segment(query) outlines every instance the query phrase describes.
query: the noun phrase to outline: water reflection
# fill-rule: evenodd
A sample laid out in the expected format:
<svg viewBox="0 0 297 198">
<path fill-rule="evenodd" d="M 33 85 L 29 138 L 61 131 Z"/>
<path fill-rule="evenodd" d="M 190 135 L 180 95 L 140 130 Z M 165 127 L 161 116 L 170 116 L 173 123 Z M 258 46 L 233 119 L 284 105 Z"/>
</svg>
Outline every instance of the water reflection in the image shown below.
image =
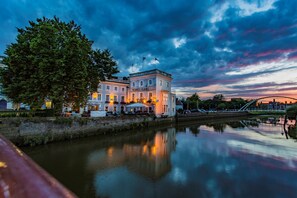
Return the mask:
<svg viewBox="0 0 297 198">
<path fill-rule="evenodd" d="M 77 141 L 72 144 L 54 144 L 36 149 L 29 154 L 46 169 L 80 197 L 163 197 L 296 197 L 297 191 L 297 149 L 296 136 L 296 122 L 291 120 L 285 121 L 280 117 L 258 117 L 240 120 L 214 121 L 206 124 L 200 123 L 181 125 L 176 127 L 153 131 L 131 132 L 130 137 L 125 135 L 114 137 L 110 137 L 105 140 L 93 138 L 85 141 L 81 140 Z M 287 140 L 284 129 L 287 129 Z M 62 159 L 66 163 L 61 163 Z"/>
<path fill-rule="evenodd" d="M 160 131 L 156 133 L 154 138 L 134 144 L 125 144 L 120 147 L 116 147 L 112 146 L 107 148 L 103 150 L 96 151 L 90 154 L 88 160 L 88 169 L 100 172 L 107 169 L 111 169 L 117 167 L 126 167 L 130 170 L 142 176 L 155 180 L 160 178 L 170 171 L 171 167 L 170 158 L 170 154 L 175 148 L 176 143 L 175 134 L 175 128 L 170 128 L 165 133 Z"/>
</svg>

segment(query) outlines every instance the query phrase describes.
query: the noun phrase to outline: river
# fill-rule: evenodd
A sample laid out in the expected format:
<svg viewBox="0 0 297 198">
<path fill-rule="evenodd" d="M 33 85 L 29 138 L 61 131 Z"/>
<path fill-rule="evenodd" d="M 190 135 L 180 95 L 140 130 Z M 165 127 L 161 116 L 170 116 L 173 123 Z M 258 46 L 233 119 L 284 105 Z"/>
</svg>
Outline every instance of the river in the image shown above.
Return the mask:
<svg viewBox="0 0 297 198">
<path fill-rule="evenodd" d="M 297 197 L 297 149 L 295 121 L 288 121 L 284 128 L 282 118 L 266 116 L 252 118 L 211 121 L 207 123 L 199 123 L 183 124 L 173 127 L 140 130 L 127 132 L 110 136 L 99 136 L 66 142 L 56 143 L 29 148 L 22 148 L 30 157 L 72 191 L 80 197 L 109 197 L 113 198 L 154 197 L 246 197 Z"/>
</svg>

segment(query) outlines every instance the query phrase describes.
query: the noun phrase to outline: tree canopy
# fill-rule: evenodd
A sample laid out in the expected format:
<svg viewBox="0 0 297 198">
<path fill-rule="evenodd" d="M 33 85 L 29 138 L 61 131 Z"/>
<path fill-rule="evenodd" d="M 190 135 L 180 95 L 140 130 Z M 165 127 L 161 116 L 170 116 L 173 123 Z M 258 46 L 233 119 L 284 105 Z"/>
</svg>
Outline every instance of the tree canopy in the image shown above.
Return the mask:
<svg viewBox="0 0 297 198">
<path fill-rule="evenodd" d="M 39 107 L 43 104 L 45 100 L 51 100 L 56 108 L 61 108 L 63 104 L 71 104 L 77 107 L 85 104 L 89 93 L 96 90 L 99 82 L 106 79 L 118 72 L 116 63 L 108 50 L 93 50 L 92 47 L 93 42 L 88 39 L 81 31 L 80 27 L 72 21 L 67 23 L 61 21 L 58 17 L 51 19 L 45 18 L 39 19 L 35 22 L 29 20 L 29 26 L 24 28 L 17 29 L 18 33 L 16 43 L 10 44 L 5 51 L 6 57 L 2 60 L 6 66 L 1 68 L 0 78 L 3 88 L 3 92 L 16 103 L 25 103 L 33 107 Z"/>
<path fill-rule="evenodd" d="M 292 106 L 287 109 L 286 108 L 286 113 L 290 119 L 291 118 L 296 119 L 297 117 L 297 105 L 294 105 Z"/>
<path fill-rule="evenodd" d="M 201 102 L 199 95 L 196 93 L 186 99 L 186 102 L 190 110 L 191 109 L 197 109 L 199 105 L 200 100 Z"/>
</svg>

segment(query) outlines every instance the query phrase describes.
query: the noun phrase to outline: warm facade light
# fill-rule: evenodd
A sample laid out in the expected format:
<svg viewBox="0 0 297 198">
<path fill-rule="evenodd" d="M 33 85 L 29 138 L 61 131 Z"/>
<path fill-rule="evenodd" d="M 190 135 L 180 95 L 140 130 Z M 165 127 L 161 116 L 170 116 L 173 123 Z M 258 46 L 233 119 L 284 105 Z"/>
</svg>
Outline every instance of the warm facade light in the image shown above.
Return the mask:
<svg viewBox="0 0 297 198">
<path fill-rule="evenodd" d="M 50 109 L 52 106 L 52 102 L 50 101 L 46 101 L 45 104 L 47 109 Z"/>
<path fill-rule="evenodd" d="M 92 95 L 92 99 L 95 100 L 97 100 L 98 96 L 98 93 L 96 92 L 95 91 Z"/>
</svg>

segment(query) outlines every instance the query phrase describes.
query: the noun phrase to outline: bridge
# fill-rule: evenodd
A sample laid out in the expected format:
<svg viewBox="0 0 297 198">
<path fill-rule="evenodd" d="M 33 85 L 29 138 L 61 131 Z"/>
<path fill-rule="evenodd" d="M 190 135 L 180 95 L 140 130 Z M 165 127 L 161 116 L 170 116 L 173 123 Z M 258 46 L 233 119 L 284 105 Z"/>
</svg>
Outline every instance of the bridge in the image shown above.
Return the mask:
<svg viewBox="0 0 297 198">
<path fill-rule="evenodd" d="M 297 98 L 290 97 L 284 96 L 264 96 L 266 97 L 261 97 L 253 100 L 249 102 L 240 108 L 238 111 L 246 111 L 248 107 L 260 100 L 268 98 L 284 98 L 292 100 L 296 100 L 297 102 Z"/>
</svg>

